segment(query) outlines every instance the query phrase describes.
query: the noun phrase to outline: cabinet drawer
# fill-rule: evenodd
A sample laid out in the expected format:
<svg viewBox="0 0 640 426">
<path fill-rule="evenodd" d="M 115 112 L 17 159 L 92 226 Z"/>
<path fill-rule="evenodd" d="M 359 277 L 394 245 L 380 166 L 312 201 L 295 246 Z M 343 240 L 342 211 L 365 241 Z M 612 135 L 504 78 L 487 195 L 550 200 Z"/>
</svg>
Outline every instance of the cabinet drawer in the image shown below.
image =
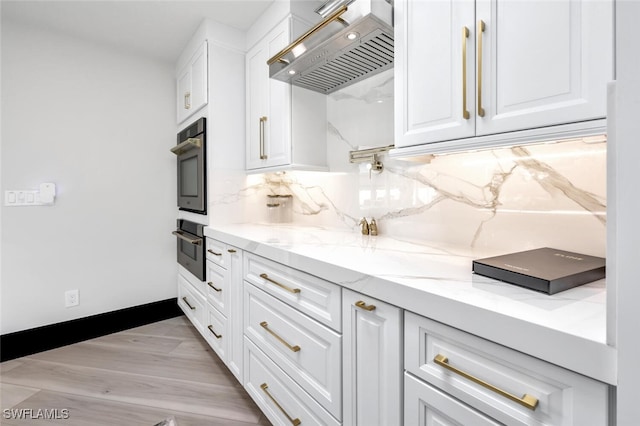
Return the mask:
<svg viewBox="0 0 640 426">
<path fill-rule="evenodd" d="M 245 388 L 273 424 L 278 425 L 289 426 L 298 419 L 301 425 L 328 425 L 337 426 L 341 424 L 326 411 L 309 395 L 280 369 L 254 344 L 250 340 L 245 338 L 245 375 L 246 379 Z"/>
<path fill-rule="evenodd" d="M 342 414 L 341 377 L 341 336 L 319 323 L 250 284 L 244 283 L 245 334 L 282 369 L 336 418 L 341 419 Z"/>
<path fill-rule="evenodd" d="M 341 290 L 339 286 L 303 272 L 255 255 L 247 254 L 245 258 L 245 266 L 244 271 L 246 280 L 277 298 L 337 331 L 341 331 Z"/>
<path fill-rule="evenodd" d="M 216 240 L 210 238 L 206 238 L 206 259 L 226 269 L 229 262 L 229 253 L 226 244 Z"/>
<path fill-rule="evenodd" d="M 218 312 L 216 308 L 209 306 L 204 325 L 203 333 L 207 341 L 212 348 L 218 355 L 221 360 L 226 363 L 228 350 L 228 330 L 227 326 L 228 322 L 225 316 Z"/>
<path fill-rule="evenodd" d="M 228 274 L 227 270 L 212 262 L 207 260 L 206 281 L 205 290 L 206 288 L 207 301 L 224 315 L 228 316 L 229 295 L 230 297 Z"/>
<path fill-rule="evenodd" d="M 178 275 L 178 304 L 195 327 L 202 333 L 203 327 L 203 323 L 205 312 L 205 308 L 206 303 L 204 299 L 182 275 Z"/>
<path fill-rule="evenodd" d="M 602 383 L 442 324 L 408 312 L 405 315 L 405 369 L 413 374 L 502 423 L 513 425 L 606 425 L 608 420 L 608 386 Z M 524 400 L 527 396 L 535 406 L 528 408 L 511 399 Z M 490 389 L 475 382 L 474 377 L 494 387 Z"/>
<path fill-rule="evenodd" d="M 468 425 L 481 426 L 497 426 L 501 425 L 473 409 L 433 387 L 408 374 L 405 374 L 404 424 L 419 426 L 435 425 L 450 426 Z"/>
</svg>

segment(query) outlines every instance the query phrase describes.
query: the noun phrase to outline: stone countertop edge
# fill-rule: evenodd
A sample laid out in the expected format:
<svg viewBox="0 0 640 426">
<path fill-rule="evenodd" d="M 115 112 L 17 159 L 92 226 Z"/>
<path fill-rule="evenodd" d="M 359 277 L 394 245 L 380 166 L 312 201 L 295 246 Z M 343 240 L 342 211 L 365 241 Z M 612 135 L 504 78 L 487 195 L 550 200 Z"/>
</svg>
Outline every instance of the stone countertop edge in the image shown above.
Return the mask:
<svg viewBox="0 0 640 426">
<path fill-rule="evenodd" d="M 606 344 L 606 302 L 580 303 L 556 295 L 550 296 L 519 288 L 484 277 L 477 278 L 470 270 L 460 271 L 467 283 L 478 281 L 489 288 L 496 288 L 500 307 L 494 305 L 496 300 L 473 300 L 474 295 L 464 301 L 453 298 L 460 295 L 460 290 L 447 292 L 447 278 L 409 277 L 397 273 L 397 265 L 389 265 L 388 273 L 379 273 L 386 265 L 376 262 L 377 272 L 369 274 L 356 269 L 357 258 L 340 265 L 326 259 L 339 243 L 329 244 L 309 242 L 302 243 L 286 240 L 290 232 L 302 232 L 330 238 L 337 233 L 317 228 L 287 228 L 284 233 L 269 225 L 247 224 L 205 227 L 205 236 L 302 271 L 450 326 L 612 385 L 617 385 L 617 349 Z M 545 298 L 550 306 L 558 302 L 569 317 L 566 324 L 554 324 L 553 314 L 537 321 L 528 318 L 522 304 L 522 293 L 547 312 L 558 311 L 552 307 L 545 307 Z M 599 296 L 605 295 L 604 280 L 582 286 Z M 271 235 L 275 231 L 281 239 L 264 241 L 266 235 Z M 416 261 L 409 252 L 403 256 L 408 265 Z M 359 260 L 366 259 L 370 253 L 360 251 L 357 255 Z M 385 236 L 377 236 L 376 244 L 385 242 Z M 580 329 L 581 324 L 584 328 L 595 329 L 595 334 Z M 430 288 L 429 282 L 438 283 L 438 288 Z M 509 291 L 518 296 L 510 300 Z M 595 312 L 580 312 L 592 307 Z M 356 238 L 345 231 L 344 236 Z M 565 312 L 553 312 L 556 317 Z M 378 251 L 384 253 L 385 247 Z"/>
</svg>

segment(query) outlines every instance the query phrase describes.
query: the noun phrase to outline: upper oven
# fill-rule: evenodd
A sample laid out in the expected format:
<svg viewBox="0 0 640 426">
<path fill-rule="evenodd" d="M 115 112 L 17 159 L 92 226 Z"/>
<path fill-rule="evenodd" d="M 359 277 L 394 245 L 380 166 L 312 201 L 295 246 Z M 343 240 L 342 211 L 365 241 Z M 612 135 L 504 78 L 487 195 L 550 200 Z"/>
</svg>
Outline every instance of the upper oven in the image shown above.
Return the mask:
<svg viewBox="0 0 640 426">
<path fill-rule="evenodd" d="M 177 136 L 177 145 L 170 150 L 177 155 L 177 204 L 180 210 L 185 210 L 201 214 L 206 214 L 206 191 L 206 121 L 204 117 L 199 119 L 182 131 Z"/>
</svg>

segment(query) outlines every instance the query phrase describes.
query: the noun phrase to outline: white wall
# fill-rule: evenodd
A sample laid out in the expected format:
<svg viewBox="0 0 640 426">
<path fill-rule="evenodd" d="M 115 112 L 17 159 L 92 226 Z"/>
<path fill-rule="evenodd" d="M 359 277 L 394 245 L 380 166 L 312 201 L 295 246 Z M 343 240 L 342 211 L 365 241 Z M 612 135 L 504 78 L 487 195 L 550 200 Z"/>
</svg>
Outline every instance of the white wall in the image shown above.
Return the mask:
<svg viewBox="0 0 640 426">
<path fill-rule="evenodd" d="M 2 190 L 37 188 L 42 181 L 56 182 L 58 192 L 55 207 L 2 207 L 1 334 L 7 333 L 174 297 L 176 293 L 175 237 L 170 234 L 176 219 L 175 158 L 168 149 L 176 143 L 174 64 L 158 62 L 65 36 L 2 22 Z M 80 306 L 64 308 L 64 291 L 79 288 Z"/>
</svg>

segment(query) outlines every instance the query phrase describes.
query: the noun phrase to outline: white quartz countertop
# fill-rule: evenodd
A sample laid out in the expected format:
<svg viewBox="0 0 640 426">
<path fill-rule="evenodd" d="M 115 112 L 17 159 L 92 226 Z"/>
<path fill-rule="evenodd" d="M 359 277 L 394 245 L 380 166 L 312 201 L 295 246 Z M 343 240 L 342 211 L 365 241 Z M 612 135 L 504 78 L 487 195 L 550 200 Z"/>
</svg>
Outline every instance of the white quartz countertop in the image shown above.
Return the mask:
<svg viewBox="0 0 640 426">
<path fill-rule="evenodd" d="M 499 253 L 481 253 L 382 236 L 365 236 L 355 232 L 281 225 L 238 224 L 206 227 L 205 235 L 249 252 L 276 261 L 386 302 L 607 383 L 617 384 L 616 350 L 606 344 L 606 300 L 605 279 L 550 296 L 477 275 L 472 273 L 472 260 Z"/>
</svg>

